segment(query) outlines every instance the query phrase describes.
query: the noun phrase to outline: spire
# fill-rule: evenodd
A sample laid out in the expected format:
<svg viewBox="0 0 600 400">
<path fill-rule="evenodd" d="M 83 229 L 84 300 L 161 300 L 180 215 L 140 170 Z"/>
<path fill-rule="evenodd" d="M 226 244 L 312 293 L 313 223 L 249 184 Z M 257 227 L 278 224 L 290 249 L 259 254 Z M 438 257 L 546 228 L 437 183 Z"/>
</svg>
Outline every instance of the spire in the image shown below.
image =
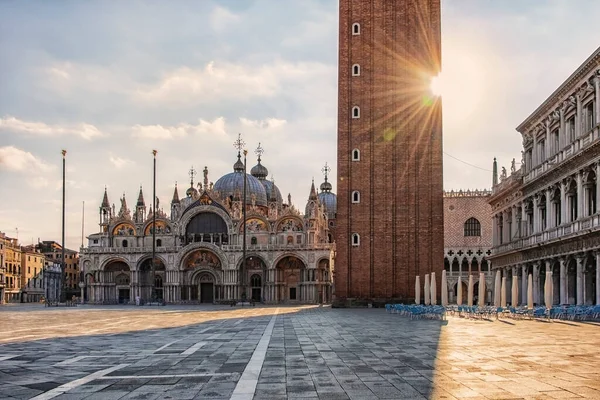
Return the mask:
<svg viewBox="0 0 600 400">
<path fill-rule="evenodd" d="M 259 144 L 256 150 L 255 149 L 255 154 L 257 154 L 258 158 L 258 164 L 251 169 L 251 174 L 255 177 L 260 180 L 264 180 L 266 179 L 268 175 L 268 171 L 266 167 L 264 167 L 261 163 L 261 157 L 263 153 L 264 155 L 264 150 L 261 146 L 260 141 Z"/>
<path fill-rule="evenodd" d="M 173 198 L 171 204 L 175 204 L 180 203 L 179 195 L 178 194 L 177 183 L 176 181 L 173 196 Z"/>
<path fill-rule="evenodd" d="M 110 204 L 108 200 L 107 193 L 107 188 L 105 185 L 105 190 L 101 207 L 104 208 L 110 208 Z"/>
<path fill-rule="evenodd" d="M 238 151 L 237 160 L 233 167 L 235 173 L 236 172 L 244 172 L 244 164 L 241 160 L 241 150 L 244 148 L 245 144 L 241 137 L 241 133 L 238 134 L 238 139 L 234 142 L 234 146 Z"/>
<path fill-rule="evenodd" d="M 136 207 L 145 207 L 145 203 L 143 195 L 142 187 L 140 184 L 140 189 L 137 202 Z"/>
<path fill-rule="evenodd" d="M 492 186 L 494 186 L 498 184 L 498 176 L 497 163 L 496 158 L 494 158 L 493 165 L 493 181 Z"/>
<path fill-rule="evenodd" d="M 314 183 L 314 179 L 313 177 L 312 181 L 310 193 L 309 198 L 311 200 L 315 200 L 317 199 L 317 195 Z"/>
</svg>

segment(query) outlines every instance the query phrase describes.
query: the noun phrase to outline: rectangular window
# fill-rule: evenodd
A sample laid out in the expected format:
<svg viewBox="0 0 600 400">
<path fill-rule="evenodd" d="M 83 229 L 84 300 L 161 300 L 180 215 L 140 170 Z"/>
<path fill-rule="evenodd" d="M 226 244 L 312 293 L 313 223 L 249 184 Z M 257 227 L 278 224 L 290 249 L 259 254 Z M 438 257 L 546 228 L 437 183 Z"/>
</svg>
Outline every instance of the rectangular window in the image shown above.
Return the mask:
<svg viewBox="0 0 600 400">
<path fill-rule="evenodd" d="M 545 140 L 541 140 L 539 143 L 539 160 L 541 164 L 546 158 L 545 153 Z"/>
<path fill-rule="evenodd" d="M 569 143 L 573 142 L 575 139 L 575 116 L 573 116 L 567 120 L 567 136 Z"/>
<path fill-rule="evenodd" d="M 560 151 L 559 133 L 559 129 L 555 129 L 552 134 L 552 138 L 554 147 L 553 152 L 555 153 L 559 151 Z"/>
<path fill-rule="evenodd" d="M 590 101 L 585 107 L 586 125 L 586 132 L 592 129 L 595 125 L 594 105 L 594 101 Z"/>
</svg>

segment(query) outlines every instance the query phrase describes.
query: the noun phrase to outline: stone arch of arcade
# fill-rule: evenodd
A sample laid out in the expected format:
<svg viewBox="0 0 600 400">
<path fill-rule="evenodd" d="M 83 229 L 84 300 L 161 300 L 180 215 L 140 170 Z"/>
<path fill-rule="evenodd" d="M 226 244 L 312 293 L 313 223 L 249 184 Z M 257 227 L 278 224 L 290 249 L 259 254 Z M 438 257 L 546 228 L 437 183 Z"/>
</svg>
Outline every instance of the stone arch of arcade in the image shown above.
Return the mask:
<svg viewBox="0 0 600 400">
<path fill-rule="evenodd" d="M 138 261 L 136 270 L 132 272 L 132 280 L 134 293 L 134 299 L 138 297 L 146 301 L 150 301 L 152 298 L 152 291 L 154 286 L 156 296 L 156 300 L 164 300 L 164 287 L 166 280 L 166 260 L 161 256 L 155 254 L 154 269 L 154 275 L 152 269 L 152 255 L 145 255 Z"/>
<path fill-rule="evenodd" d="M 275 267 L 274 272 L 275 283 L 274 288 L 274 301 L 281 302 L 308 302 L 309 298 L 313 297 L 314 293 L 309 293 L 306 283 L 308 277 L 307 270 L 307 264 L 300 258 L 296 255 L 286 255 L 281 257 L 274 263 Z"/>
<path fill-rule="evenodd" d="M 224 299 L 223 275 L 225 271 L 223 270 L 224 258 L 216 246 L 200 243 L 196 243 L 196 248 L 186 252 L 181 258 L 179 265 L 180 286 L 178 295 L 182 302 L 195 302 L 212 303 Z"/>
<path fill-rule="evenodd" d="M 89 283 L 89 288 L 88 290 L 90 301 L 94 303 L 110 304 L 119 303 L 129 303 L 131 300 L 131 272 L 132 268 L 126 259 L 118 257 L 113 257 L 106 260 L 101 264 L 101 268 L 92 275 L 87 274 L 86 279 Z"/>
<path fill-rule="evenodd" d="M 241 288 L 240 298 L 252 299 L 255 302 L 270 301 L 270 297 L 267 296 L 267 291 L 266 286 L 274 281 L 274 271 L 269 269 L 266 260 L 258 254 L 252 252 L 247 254 L 245 264 L 241 258 L 239 261 L 237 267 L 239 281 Z M 257 285 L 257 277 L 260 277 L 260 285 Z M 251 280 L 254 276 L 254 282 Z"/>
</svg>

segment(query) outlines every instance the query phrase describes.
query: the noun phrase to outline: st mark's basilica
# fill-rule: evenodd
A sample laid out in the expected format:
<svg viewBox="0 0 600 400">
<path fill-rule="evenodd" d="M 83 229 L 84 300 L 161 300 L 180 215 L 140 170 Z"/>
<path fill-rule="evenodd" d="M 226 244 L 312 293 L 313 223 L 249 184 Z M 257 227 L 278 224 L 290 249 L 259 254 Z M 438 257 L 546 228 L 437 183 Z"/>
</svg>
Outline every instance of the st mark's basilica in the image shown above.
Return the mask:
<svg viewBox="0 0 600 400">
<path fill-rule="evenodd" d="M 336 197 L 328 180 L 329 167 L 323 167 L 325 178 L 318 194 L 313 181 L 303 214 L 291 204 L 291 196 L 284 202 L 280 190 L 268 176 L 268 169 L 261 163 L 262 147 L 257 148 L 258 162 L 247 175 L 240 151 L 230 173 L 209 184 L 207 167 L 203 171 L 203 182 L 194 184 L 195 170 L 190 170 L 190 186 L 181 199 L 176 184 L 168 214 L 158 207 L 154 217 L 151 208 L 148 213 L 141 187 L 134 210 L 130 210 L 123 194 L 119 211 L 110 204 L 106 188 L 100 210 L 100 232 L 88 236 L 89 244 L 80 254 L 86 296 L 89 303 L 131 303 L 151 301 L 153 284 L 157 298 L 168 303 L 218 303 L 244 299 L 269 303 L 310 303 L 331 302 L 335 247 L 331 233 L 335 226 Z M 246 176 L 246 263 L 243 262 L 244 244 L 243 196 L 244 176 Z M 153 228 L 155 240 L 155 267 L 153 272 L 152 266 Z"/>
</svg>

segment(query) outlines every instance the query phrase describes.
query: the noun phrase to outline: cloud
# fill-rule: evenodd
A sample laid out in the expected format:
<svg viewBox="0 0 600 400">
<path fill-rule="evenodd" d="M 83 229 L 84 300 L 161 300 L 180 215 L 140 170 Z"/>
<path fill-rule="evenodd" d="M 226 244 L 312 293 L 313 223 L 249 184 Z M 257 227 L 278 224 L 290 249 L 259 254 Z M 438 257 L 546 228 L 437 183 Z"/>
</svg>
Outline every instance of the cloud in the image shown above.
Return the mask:
<svg viewBox="0 0 600 400">
<path fill-rule="evenodd" d="M 54 169 L 55 167 L 44 162 L 31 153 L 12 146 L 7 146 L 3 147 L 0 147 L 0 170 L 5 170 L 11 172 L 23 173 L 30 178 L 25 180 L 31 186 L 37 188 L 47 187 L 49 185 L 49 181 L 45 175 L 46 174 Z"/>
<path fill-rule="evenodd" d="M 240 20 L 240 16 L 233 13 L 227 9 L 222 7 L 216 6 L 213 10 L 210 15 L 210 24 L 214 31 L 219 33 L 223 32 L 227 29 L 229 29 Z"/>
<path fill-rule="evenodd" d="M 293 63 L 284 61 L 277 61 L 273 63 L 259 66 L 211 61 L 202 68 L 181 67 L 166 73 L 159 82 L 138 89 L 135 97 L 140 101 L 162 104 L 166 106 L 177 107 L 193 104 L 212 104 L 216 101 L 221 101 L 226 99 L 244 102 L 255 98 L 272 98 L 280 94 L 285 94 L 284 88 L 288 88 L 290 84 L 297 85 L 297 89 L 303 88 L 303 86 L 325 76 L 335 80 L 335 67 L 320 63 L 314 62 Z"/>
<path fill-rule="evenodd" d="M 132 127 L 132 136 L 137 138 L 156 139 L 168 140 L 186 137 L 192 135 L 206 135 L 206 134 L 222 136 L 226 136 L 225 125 L 225 120 L 223 116 L 215 119 L 211 122 L 200 119 L 197 125 L 194 125 L 186 123 L 181 123 L 176 126 L 148 125 L 141 125 L 137 124 Z"/>
<path fill-rule="evenodd" d="M 135 163 L 131 160 L 112 155 L 111 153 L 109 156 L 109 161 L 118 169 L 123 168 L 121 167 L 128 166 L 133 164 Z"/>
<path fill-rule="evenodd" d="M 36 135 L 50 137 L 70 135 L 73 136 L 78 136 L 89 141 L 94 138 L 105 136 L 98 128 L 93 125 L 85 123 L 58 125 L 51 125 L 41 122 L 24 121 L 11 116 L 0 118 L 0 131 L 6 131 L 14 133 L 19 133 L 31 135 Z"/>
<path fill-rule="evenodd" d="M 250 127 L 262 129 L 276 129 L 283 126 L 288 122 L 284 119 L 268 118 L 261 120 L 253 120 L 242 117 L 240 119 L 242 126 L 246 127 Z"/>
</svg>

